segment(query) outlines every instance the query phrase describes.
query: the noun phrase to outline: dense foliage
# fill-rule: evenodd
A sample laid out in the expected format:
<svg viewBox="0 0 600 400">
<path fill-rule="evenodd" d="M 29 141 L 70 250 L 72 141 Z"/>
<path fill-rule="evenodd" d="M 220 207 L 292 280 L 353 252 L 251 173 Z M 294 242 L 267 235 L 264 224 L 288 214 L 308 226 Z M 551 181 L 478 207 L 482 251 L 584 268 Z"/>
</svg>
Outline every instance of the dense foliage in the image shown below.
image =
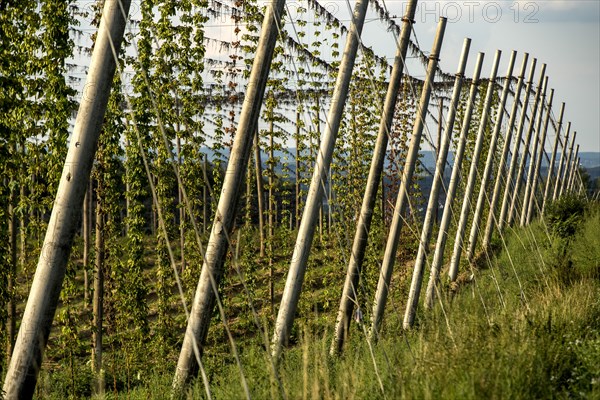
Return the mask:
<svg viewBox="0 0 600 400">
<path fill-rule="evenodd" d="M 423 210 L 432 177 L 421 155 L 409 189 L 409 208 L 397 258 L 399 266 L 380 344 L 373 349 L 364 338 L 384 247 L 423 82 L 406 73 L 394 115 L 384 175 L 378 195 L 357 298 L 359 307 L 346 355 L 338 359 L 328 358 L 328 347 L 371 160 L 390 69 L 388 59 L 361 44 L 338 137 L 317 220 L 318 237 L 308 263 L 305 284 L 289 341 L 291 349 L 277 368 L 268 357 L 269 339 L 321 140 L 340 63 L 340 49 L 348 34 L 347 23 L 316 1 L 308 0 L 283 17 L 245 181 L 236 213 L 236 226 L 229 236 L 223 277 L 217 284 L 223 309 L 215 312 L 207 342 L 202 345 L 203 363 L 216 398 L 241 398 L 239 376 L 245 376 L 257 398 L 294 397 L 471 397 L 544 397 L 574 393 L 597 394 L 598 306 L 586 298 L 568 326 L 563 304 L 551 309 L 559 300 L 572 306 L 584 290 L 597 291 L 598 258 L 593 251 L 575 251 L 586 247 L 598 249 L 598 214 L 582 197 L 567 196 L 548 206 L 546 219 L 551 241 L 541 235 L 543 222 L 524 230 L 526 241 L 511 233 L 501 254 L 492 256 L 477 279 L 485 284 L 446 285 L 442 305 L 452 312 L 447 315 L 438 309 L 419 320 L 419 330 L 399 336 L 399 310 L 403 308 L 411 263 L 417 248 Z M 68 262 L 60 299 L 36 391 L 37 398 L 79 398 L 106 393 L 107 397 L 160 398 L 167 396 L 195 290 L 221 190 L 265 10 L 259 1 L 154 0 L 134 2 L 98 145 L 80 228 Z M 4 377 L 44 238 L 67 151 L 78 101 L 85 101 L 85 79 L 104 0 L 85 5 L 78 1 L 0 1 L 0 334 L 0 377 Z M 443 102 L 455 77 L 438 70 L 433 94 L 443 118 Z M 463 172 L 468 169 L 483 108 L 480 94 L 469 132 Z M 496 357 L 525 371 L 539 361 L 543 368 L 534 374 L 514 376 L 491 361 Z M 429 57 L 411 41 L 412 74 L 418 76 Z M 435 148 L 432 126 L 443 127 L 429 112 L 421 146 Z M 396 34 L 400 28 L 376 0 L 372 4 L 376 16 Z M 205 396 L 206 388 L 199 379 L 192 387 L 191 397 Z M 504 288 L 488 286 L 496 273 L 507 282 Z M 452 367 L 456 388 L 444 384 L 445 372 Z M 547 269 L 538 274 L 529 257 L 538 257 Z M 513 272 L 530 286 L 517 288 L 509 278 Z M 464 114 L 467 90 L 463 90 L 457 120 Z M 514 269 L 514 257 L 523 257 L 521 270 Z M 466 292 L 477 289 L 482 305 Z M 557 342 L 559 333 L 569 338 L 569 345 Z M 586 327 L 592 329 L 589 337 L 578 334 Z M 241 363 L 235 361 L 233 348 L 240 352 Z M 454 125 L 455 141 L 462 126 Z M 519 360 L 519 351 L 531 357 Z"/>
</svg>

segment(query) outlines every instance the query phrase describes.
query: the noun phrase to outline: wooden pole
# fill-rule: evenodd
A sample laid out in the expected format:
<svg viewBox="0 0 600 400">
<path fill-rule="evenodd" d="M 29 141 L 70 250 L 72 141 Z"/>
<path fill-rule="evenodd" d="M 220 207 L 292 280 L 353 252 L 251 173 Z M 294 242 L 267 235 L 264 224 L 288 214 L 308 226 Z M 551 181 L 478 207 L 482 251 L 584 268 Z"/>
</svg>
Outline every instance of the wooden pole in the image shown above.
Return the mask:
<svg viewBox="0 0 600 400">
<path fill-rule="evenodd" d="M 113 53 L 119 54 L 130 4 L 130 0 L 106 0 L 95 45 L 93 51 L 87 79 L 64 166 L 38 264 L 3 388 L 6 398 L 28 399 L 33 396 L 46 345 L 57 305 L 74 236 L 81 217 L 82 205 L 89 180 L 93 161 L 115 71 L 116 65 Z"/>
<path fill-rule="evenodd" d="M 334 339 L 331 346 L 331 352 L 341 352 L 344 341 L 349 329 L 355 304 L 357 300 L 356 289 L 358 285 L 363 261 L 377 196 L 377 191 L 380 183 L 383 170 L 387 145 L 402 78 L 408 46 L 417 4 L 417 0 L 411 0 L 407 5 L 394 61 L 393 69 L 391 74 L 380 122 L 379 129 L 372 158 L 367 182 L 354 238 L 353 245 L 341 298 L 335 329 Z M 384 214 L 385 208 L 381 208 Z"/>
<path fill-rule="evenodd" d="M 495 55 L 487 89 L 483 110 L 480 121 L 474 151 L 471 158 L 471 164 L 462 204 L 461 212 L 456 232 L 453 253 L 450 264 L 449 273 L 449 277 L 451 282 L 455 281 L 457 277 L 462 251 L 464 236 L 471 208 L 471 198 L 476 185 L 479 160 L 483 146 L 484 138 L 492 102 L 492 98 L 495 91 L 495 83 L 497 71 L 501 55 L 501 51 L 497 50 Z M 511 60 L 509 67 L 511 75 L 514 62 L 514 56 Z"/>
<path fill-rule="evenodd" d="M 543 215 L 544 213 L 547 201 L 549 195 L 550 187 L 552 183 L 552 177 L 554 173 L 554 168 L 558 146 L 560 142 L 560 136 L 565 106 L 564 101 L 561 105 L 558 122 L 557 124 L 555 140 L 552 154 L 548 170 L 543 196 L 541 209 L 540 214 Z M 548 114 L 547 118 L 550 116 Z"/>
<path fill-rule="evenodd" d="M 429 308 L 432 306 L 440 270 L 449 228 L 451 220 L 452 206 L 460 177 L 462 161 L 463 160 L 467 137 L 478 89 L 477 88 L 484 57 L 484 53 L 478 53 L 477 61 L 475 65 L 467 103 L 462 123 L 461 131 L 457 148 L 454 157 L 454 163 L 448 188 L 441 221 L 440 222 L 437 240 L 426 294 L 426 307 Z"/>
<path fill-rule="evenodd" d="M 404 327 L 407 328 L 413 325 L 419 299 L 421 288 L 426 257 L 433 228 L 434 219 L 437 219 L 439 194 L 443 179 L 449 147 L 452 139 L 452 134 L 461 92 L 471 39 L 465 38 L 458 69 L 455 80 L 452 97 L 449 108 L 445 129 L 438 147 L 438 154 L 432 187 L 429 196 L 428 204 L 423 224 L 418 251 L 415 263 L 404 319 Z"/>
<path fill-rule="evenodd" d="M 532 107 L 533 112 L 529 122 L 529 125 L 524 143 L 522 155 L 517 172 L 514 189 L 511 195 L 511 203 L 507 219 L 507 224 L 511 225 L 516 214 L 520 197 L 519 195 L 522 183 L 523 174 L 524 174 L 530 149 L 529 149 L 538 111 L 539 100 L 543 91 L 543 86 L 546 64 L 543 64 L 541 70 L 536 92 L 534 99 L 534 103 Z"/>
<path fill-rule="evenodd" d="M 297 237 L 275 326 L 275 330 L 272 341 L 272 354 L 274 359 L 278 359 L 281 353 L 281 349 L 287 339 L 292 326 L 302 286 L 308 258 L 312 244 L 317 217 L 322 209 L 323 187 L 331 162 L 343 111 L 348 92 L 360 36 L 368 6 L 368 0 L 357 0 L 354 11 L 334 90 L 324 133 L 320 144 L 315 166 L 307 196 L 306 203 L 298 232 Z"/>
<path fill-rule="evenodd" d="M 528 197 L 526 196 L 524 200 L 524 205 L 523 209 L 525 213 L 523 224 L 529 224 L 531 221 L 534 203 L 538 205 L 536 198 L 536 193 L 538 180 L 542 159 L 545 154 L 545 145 L 550 116 L 552 108 L 552 104 L 554 93 L 554 89 L 551 89 L 548 102 L 547 101 L 546 114 L 544 123 L 539 140 L 539 153 L 536 159 L 531 185 L 531 189 Z"/>
<path fill-rule="evenodd" d="M 196 351 L 205 341 L 214 307 L 219 283 L 223 270 L 224 257 L 228 247 L 228 237 L 232 232 L 235 222 L 235 214 L 247 166 L 255 131 L 259 116 L 278 33 L 278 28 L 284 8 L 285 0 L 272 0 L 267 6 L 248 84 L 226 172 L 203 263 L 178 361 L 173 384 L 176 393 L 198 369 Z"/>
<path fill-rule="evenodd" d="M 484 202 L 488 196 L 488 185 L 490 182 L 494 159 L 496 156 L 496 148 L 502 126 L 504 111 L 509 92 L 511 79 L 516 55 L 516 51 L 512 51 L 504 85 L 497 111 L 496 119 L 489 147 L 484 171 L 482 177 L 477 201 L 473 216 L 467 249 L 467 260 L 472 263 L 479 233 L 479 226 L 484 207 Z M 525 71 L 527 58 L 525 56 L 520 75 L 521 77 Z M 514 123 L 514 119 L 510 118 L 509 125 Z M 490 213 L 494 209 L 490 206 Z M 507 134 L 511 133 L 512 129 L 510 129 Z"/>
<path fill-rule="evenodd" d="M 426 116 L 433 84 L 446 26 L 446 18 L 441 17 L 438 24 L 436 34 L 430 55 L 424 84 L 422 90 L 407 155 L 401 177 L 401 181 L 386 245 L 376 292 L 373 307 L 370 336 L 372 340 L 377 337 L 383 317 L 396 256 L 401 231 L 403 224 L 404 213 L 408 199 L 408 193 L 418 158 L 422 133 Z"/>
</svg>

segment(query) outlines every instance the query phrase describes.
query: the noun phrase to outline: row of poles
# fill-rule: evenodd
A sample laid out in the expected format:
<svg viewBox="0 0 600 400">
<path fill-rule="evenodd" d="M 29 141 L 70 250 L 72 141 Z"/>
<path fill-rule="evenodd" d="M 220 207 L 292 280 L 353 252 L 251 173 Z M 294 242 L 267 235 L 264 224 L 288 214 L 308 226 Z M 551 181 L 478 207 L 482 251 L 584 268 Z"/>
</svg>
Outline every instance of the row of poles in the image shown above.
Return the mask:
<svg viewBox="0 0 600 400">
<path fill-rule="evenodd" d="M 536 59 L 530 63 L 527 80 L 525 76 L 529 56 L 525 52 L 517 81 L 500 159 L 495 161 L 517 52 L 511 53 L 489 143 L 483 174 L 479 174 L 478 166 L 490 122 L 501 52 L 496 51 L 487 86 L 456 233 L 449 272 L 449 281 L 456 280 L 463 250 L 476 182 L 481 179 L 466 247 L 467 261 L 473 262 L 485 207 L 490 205 L 482 245 L 484 251 L 489 247 L 494 229 L 501 231 L 517 221 L 524 226 L 543 213 L 547 203 L 565 193 L 584 189 L 578 169 L 578 145 L 574 152 L 576 132 L 569 141 L 570 122 L 567 126 L 564 142 L 560 139 L 565 103 L 560 108 L 554 144 L 545 181 L 540 176 L 541 163 L 547 156 L 544 149 L 552 111 L 553 90 L 546 96 L 548 81 L 543 64 L 535 87 Z M 58 301 L 67 263 L 80 216 L 116 66 L 114 55 L 119 53 L 130 5 L 130 0 L 106 0 L 86 84 L 87 92 L 80 106 L 44 243 L 4 384 L 6 399 L 32 398 Z M 224 269 L 224 260 L 244 179 L 283 12 L 286 0 L 272 0 L 267 9 L 219 200 L 174 379 L 174 389 L 178 390 L 199 371 L 201 346 L 205 341 L 218 294 L 217 288 Z M 274 361 L 279 358 L 293 323 L 315 230 L 316 222 L 348 92 L 369 0 L 357 0 L 351 23 L 299 229 L 275 326 L 271 351 Z M 406 7 L 389 82 L 339 308 L 331 353 L 342 352 L 357 301 L 357 291 L 392 122 L 400 88 L 417 2 L 410 0 Z M 409 202 L 408 192 L 417 161 L 423 130 L 447 21 L 441 17 L 428 63 L 386 246 L 373 307 L 370 339 L 376 338 L 382 321 L 403 223 L 403 215 Z M 440 193 L 463 83 L 470 45 L 468 37 L 463 45 L 443 134 L 440 142 L 433 182 L 425 215 L 404 318 L 404 328 L 410 328 L 414 324 Z M 443 258 L 479 85 L 484 53 L 478 53 L 460 132 L 436 243 L 424 302 L 426 308 L 432 307 L 439 281 Z M 554 168 L 559 145 L 562 149 L 556 172 Z M 532 93 L 534 97 L 529 118 L 527 109 Z M 543 194 L 538 195 L 539 183 L 544 183 Z M 524 182 L 524 196 L 519 195 Z"/>
</svg>

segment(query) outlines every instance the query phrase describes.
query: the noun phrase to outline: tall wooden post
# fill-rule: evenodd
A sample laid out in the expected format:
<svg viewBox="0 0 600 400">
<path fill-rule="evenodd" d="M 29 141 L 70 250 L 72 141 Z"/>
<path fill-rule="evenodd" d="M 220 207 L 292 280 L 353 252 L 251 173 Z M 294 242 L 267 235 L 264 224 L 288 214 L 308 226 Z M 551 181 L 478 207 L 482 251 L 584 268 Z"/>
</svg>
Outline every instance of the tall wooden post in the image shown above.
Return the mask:
<svg viewBox="0 0 600 400">
<path fill-rule="evenodd" d="M 496 156 L 496 148 L 502 126 L 505 106 L 509 92 L 512 73 L 516 56 L 516 51 L 512 51 L 504 85 L 497 111 L 496 119 L 489 147 L 485 166 L 481 181 L 480 188 L 476 205 L 473 215 L 467 250 L 467 261 L 472 262 L 475 252 L 479 230 L 479 225 L 484 207 L 484 202 L 488 196 L 488 184 L 490 180 L 493 166 L 493 161 Z M 525 70 L 526 63 L 523 64 L 521 73 Z"/>
<path fill-rule="evenodd" d="M 377 139 L 375 145 L 359 218 L 355 233 L 353 245 L 342 294 L 335 329 L 335 333 L 330 352 L 338 352 L 342 350 L 343 343 L 349 328 L 352 315 L 357 298 L 356 290 L 360 277 L 360 272 L 364 258 L 365 252 L 379 185 L 384 165 L 387 144 L 404 69 L 405 62 L 417 1 L 412 0 L 407 4 L 393 67 L 381 117 Z"/>
<path fill-rule="evenodd" d="M 474 150 L 471 159 L 471 164 L 462 204 L 460 216 L 455 237 L 453 253 L 450 264 L 449 273 L 450 281 L 455 281 L 457 276 L 461 257 L 465 230 L 471 207 L 471 199 L 477 179 L 477 175 L 479 160 L 483 146 L 484 138 L 493 96 L 495 89 L 495 81 L 498 67 L 501 55 L 501 51 L 497 50 L 494 59 L 487 89 L 483 110 L 480 121 Z M 512 57 L 508 67 L 512 75 L 512 69 L 514 65 L 514 57 Z"/>
<path fill-rule="evenodd" d="M 27 399 L 33 396 L 46 345 L 57 305 L 74 236 L 80 222 L 83 201 L 90 177 L 90 173 L 117 63 L 112 55 L 119 53 L 130 4 L 130 0 L 106 0 L 95 45 L 93 51 L 87 79 L 64 166 L 38 264 L 3 388 L 7 399 Z"/>
<path fill-rule="evenodd" d="M 407 155 L 401 177 L 401 181 L 386 245 L 373 306 L 372 318 L 370 335 L 371 339 L 377 338 L 379 328 L 383 318 L 389 288 L 390 284 L 403 222 L 404 214 L 408 197 L 408 189 L 411 183 L 415 167 L 418 160 L 418 155 L 424 123 L 427 113 L 429 101 L 446 26 L 446 18 L 441 17 L 439 22 L 428 64 L 425 81 L 423 86 Z"/>
<path fill-rule="evenodd" d="M 539 100 L 544 89 L 542 89 L 545 73 L 546 64 L 543 64 L 542 66 L 532 109 L 533 110 L 523 147 L 523 151 L 516 176 L 514 189 L 511 195 L 511 203 L 506 223 L 511 224 L 516 213 L 520 198 L 519 194 L 522 183 L 522 179 L 528 157 L 530 144 L 535 125 L 538 108 Z"/>
<path fill-rule="evenodd" d="M 343 111 L 348 92 L 358 46 L 368 5 L 368 0 L 358 0 L 355 6 L 350 29 L 347 35 L 347 39 L 340 66 L 327 119 L 327 124 L 321 142 L 300 226 L 298 233 L 276 322 L 274 335 L 272 341 L 272 356 L 278 360 L 283 345 L 286 341 L 293 322 L 306 268 L 306 265 L 312 244 L 314 233 L 316 218 L 322 208 L 323 187 L 331 162 Z"/>
<path fill-rule="evenodd" d="M 405 328 L 413 326 L 421 289 L 424 267 L 434 222 L 438 211 L 439 191 L 443 183 L 443 177 L 450 143 L 452 139 L 452 134 L 461 92 L 471 39 L 465 38 L 458 69 L 456 76 L 445 129 L 438 147 L 438 153 L 432 187 L 429 196 L 428 204 L 421 234 L 419 246 L 414 268 L 404 319 L 404 324 Z"/>
<path fill-rule="evenodd" d="M 528 171 L 525 182 L 525 190 L 522 202 L 521 213 L 517 216 L 521 215 L 519 220 L 520 226 L 524 226 L 528 207 L 528 202 L 534 177 L 534 172 L 537 161 L 537 154 L 539 143 L 542 134 L 541 124 L 544 111 L 544 106 L 548 80 L 548 76 L 545 76 L 541 97 L 541 100 L 538 105 L 537 121 L 536 124 L 535 133 L 530 154 L 530 160 L 528 168 Z M 517 212 L 518 207 L 515 207 L 515 212 Z"/>
<path fill-rule="evenodd" d="M 546 205 L 552 183 L 552 177 L 554 173 L 554 168 L 558 146 L 560 142 L 560 136 L 565 106 L 564 101 L 561 105 L 558 122 L 557 124 L 555 140 L 552 154 L 548 170 L 543 196 L 541 209 L 540 214 L 543 215 L 545 210 Z"/>
<path fill-rule="evenodd" d="M 542 136 L 540 140 L 540 148 L 535 167 L 531 191 L 530 194 L 529 199 L 525 199 L 527 206 L 527 210 L 525 220 L 525 224 L 529 224 L 533 216 L 534 210 L 533 211 L 534 205 L 538 207 L 538 212 L 542 209 L 536 198 L 536 194 L 538 182 L 541 178 L 539 178 L 540 174 L 541 163 L 545 153 L 545 146 L 550 117 L 552 110 L 552 105 L 554 94 L 554 89 L 551 89 L 546 109 L 546 114 L 544 122 L 544 126 L 542 132 Z M 548 179 L 550 179 L 551 171 L 553 160 L 551 160 L 548 171 Z"/>
<path fill-rule="evenodd" d="M 449 227 L 451 220 L 452 206 L 460 177 L 462 161 L 463 160 L 469 128 L 477 94 L 477 87 L 484 57 L 484 53 L 479 53 L 477 59 L 474 69 L 469 95 L 462 123 L 462 127 L 457 148 L 454 157 L 454 162 L 450 182 L 447 190 L 444 208 L 440 223 L 433 260 L 431 266 L 431 271 L 426 294 L 426 305 L 428 308 L 432 306 L 440 270 Z"/>
<path fill-rule="evenodd" d="M 191 376 L 196 374 L 198 367 L 196 357 L 200 345 L 205 341 L 214 307 L 219 283 L 223 270 L 224 257 L 228 247 L 228 236 L 235 225 L 235 212 L 238 203 L 246 169 L 259 116 L 278 33 L 278 29 L 286 0 L 272 0 L 267 6 L 248 84 L 224 180 L 205 255 L 204 261 L 195 294 L 178 362 L 173 384 L 175 391 L 179 390 Z"/>
<path fill-rule="evenodd" d="M 513 148 L 509 169 L 506 176 L 504 193 L 500 209 L 500 213 L 497 222 L 497 226 L 499 231 L 503 230 L 507 215 L 511 197 L 511 192 L 513 185 L 516 186 L 516 181 L 513 183 L 513 177 L 517 168 L 518 156 L 521 143 L 522 134 L 526 121 L 528 104 L 534 77 L 537 60 L 534 58 L 531 65 L 527 84 L 526 85 L 525 93 L 521 115 Z M 492 230 L 493 228 L 488 218 L 488 224 Z M 515 102 L 519 102 L 519 98 L 515 98 Z M 489 236 L 491 239 L 491 230 Z"/>
</svg>

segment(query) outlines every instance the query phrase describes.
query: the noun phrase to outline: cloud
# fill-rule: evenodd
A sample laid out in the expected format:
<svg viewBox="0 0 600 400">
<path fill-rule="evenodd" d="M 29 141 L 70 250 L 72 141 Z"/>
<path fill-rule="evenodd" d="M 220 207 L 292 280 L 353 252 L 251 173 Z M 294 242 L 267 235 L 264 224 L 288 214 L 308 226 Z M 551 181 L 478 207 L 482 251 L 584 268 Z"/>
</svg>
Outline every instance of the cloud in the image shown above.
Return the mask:
<svg viewBox="0 0 600 400">
<path fill-rule="evenodd" d="M 561 0 L 552 0 L 534 1 L 521 0 L 513 2 L 512 8 L 513 10 L 517 7 L 523 18 L 527 18 L 541 23 L 554 22 L 563 22 L 600 23 L 600 1 L 578 0 L 563 1 Z"/>
</svg>

